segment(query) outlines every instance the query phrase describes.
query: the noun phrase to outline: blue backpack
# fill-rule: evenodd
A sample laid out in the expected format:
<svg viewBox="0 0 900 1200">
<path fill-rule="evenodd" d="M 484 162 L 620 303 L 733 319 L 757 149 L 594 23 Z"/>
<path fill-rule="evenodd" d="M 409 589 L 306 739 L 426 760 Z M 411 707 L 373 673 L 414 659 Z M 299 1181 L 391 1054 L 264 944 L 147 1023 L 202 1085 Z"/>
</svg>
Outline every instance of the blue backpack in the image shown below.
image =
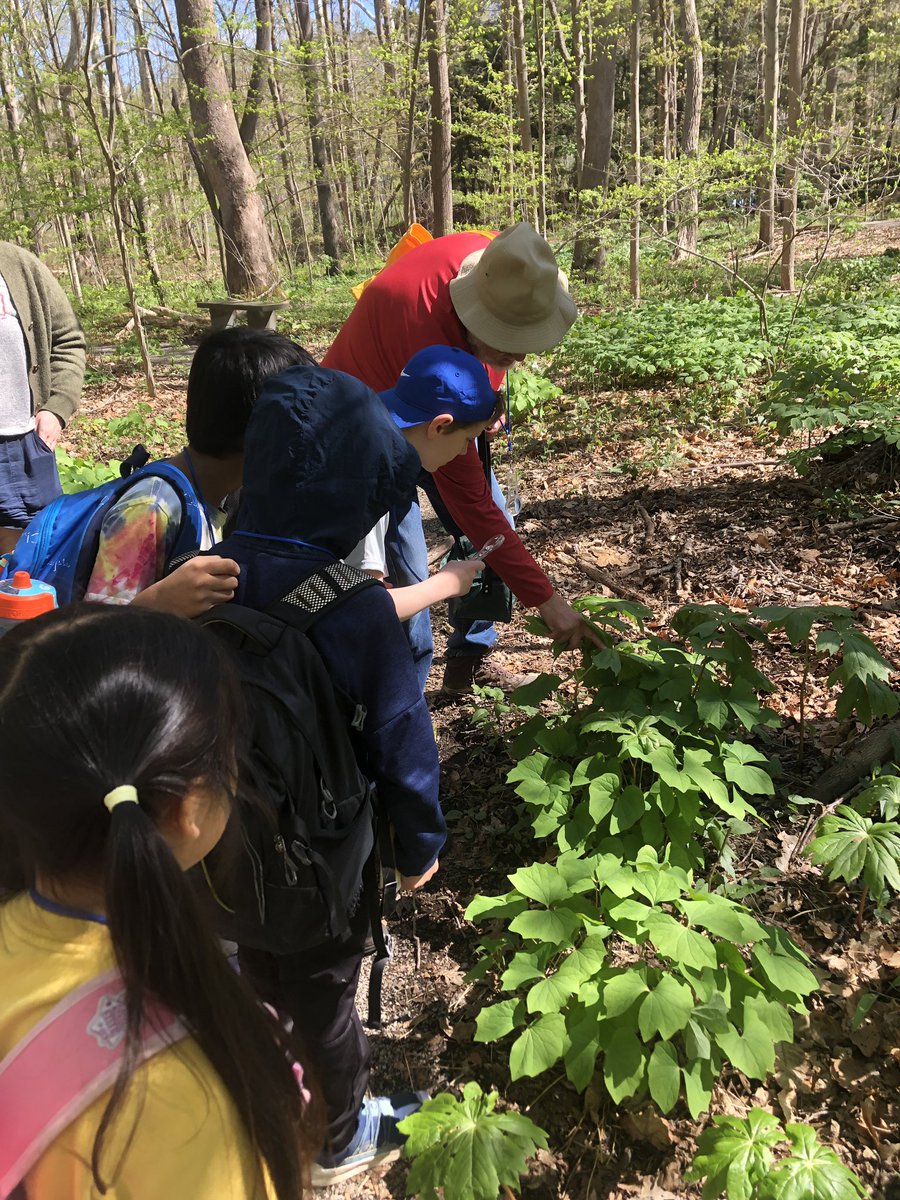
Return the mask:
<svg viewBox="0 0 900 1200">
<path fill-rule="evenodd" d="M 20 538 L 15 550 L 5 561 L 0 558 L 0 579 L 10 578 L 15 571 L 25 570 L 35 579 L 55 586 L 59 606 L 83 599 L 92 573 L 98 550 L 102 525 L 108 511 L 141 478 L 155 476 L 165 479 L 175 490 L 181 500 L 182 520 L 167 566 L 180 556 L 194 553 L 200 548 L 205 522 L 204 510 L 189 481 L 177 468 L 166 462 L 148 463 L 135 470 L 131 470 L 134 454 L 121 465 L 121 471 L 130 473 L 89 490 L 58 497 L 34 517 Z"/>
</svg>

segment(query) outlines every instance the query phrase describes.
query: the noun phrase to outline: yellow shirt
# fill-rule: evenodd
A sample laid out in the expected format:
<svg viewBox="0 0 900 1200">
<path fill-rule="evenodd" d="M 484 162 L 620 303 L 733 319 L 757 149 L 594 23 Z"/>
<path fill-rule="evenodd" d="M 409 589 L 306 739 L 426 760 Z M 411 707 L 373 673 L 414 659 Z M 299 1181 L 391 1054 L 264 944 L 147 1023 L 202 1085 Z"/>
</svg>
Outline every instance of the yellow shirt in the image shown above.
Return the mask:
<svg viewBox="0 0 900 1200">
<path fill-rule="evenodd" d="M 267 1200 L 262 1173 L 236 1110 L 222 1082 L 193 1038 L 185 1038 L 175 1047 L 161 1051 L 137 1069 L 128 1095 L 115 1121 L 100 1172 L 108 1180 L 118 1159 L 125 1153 L 106 1200 Z M 107 928 L 99 923 L 60 916 L 41 909 L 25 894 L 0 905 L 0 1056 L 6 1055 L 63 996 L 115 965 Z M 108 1099 L 105 1095 L 84 1111 L 50 1147 L 26 1178 L 27 1200 L 101 1200 L 89 1170 L 93 1141 Z"/>
</svg>

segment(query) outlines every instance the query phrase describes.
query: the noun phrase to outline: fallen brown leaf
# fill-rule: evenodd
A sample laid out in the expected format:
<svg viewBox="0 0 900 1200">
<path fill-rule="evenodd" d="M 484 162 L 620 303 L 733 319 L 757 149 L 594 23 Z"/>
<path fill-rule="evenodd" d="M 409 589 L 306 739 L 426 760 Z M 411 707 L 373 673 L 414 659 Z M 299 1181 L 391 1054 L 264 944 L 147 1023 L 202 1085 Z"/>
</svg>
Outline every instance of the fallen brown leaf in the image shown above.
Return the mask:
<svg viewBox="0 0 900 1200">
<path fill-rule="evenodd" d="M 673 1142 L 670 1125 L 664 1118 L 651 1109 L 645 1109 L 638 1112 L 625 1112 L 620 1121 L 621 1128 L 635 1140 L 648 1142 L 658 1149 L 664 1149 Z"/>
</svg>

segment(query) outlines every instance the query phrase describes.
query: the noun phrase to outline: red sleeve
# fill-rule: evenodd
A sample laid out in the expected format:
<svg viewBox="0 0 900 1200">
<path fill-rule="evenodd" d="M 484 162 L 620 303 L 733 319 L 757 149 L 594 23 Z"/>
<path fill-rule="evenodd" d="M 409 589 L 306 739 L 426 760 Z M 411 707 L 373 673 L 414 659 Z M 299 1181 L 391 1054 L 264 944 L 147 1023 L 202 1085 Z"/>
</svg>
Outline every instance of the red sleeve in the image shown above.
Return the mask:
<svg viewBox="0 0 900 1200">
<path fill-rule="evenodd" d="M 525 607 L 536 607 L 548 600 L 554 592 L 553 585 L 529 553 L 494 501 L 486 480 L 481 460 L 473 442 L 466 453 L 434 473 L 434 479 L 450 514 L 476 548 L 482 546 L 494 535 L 503 533 L 505 544 L 490 557 L 490 564 Z"/>
</svg>

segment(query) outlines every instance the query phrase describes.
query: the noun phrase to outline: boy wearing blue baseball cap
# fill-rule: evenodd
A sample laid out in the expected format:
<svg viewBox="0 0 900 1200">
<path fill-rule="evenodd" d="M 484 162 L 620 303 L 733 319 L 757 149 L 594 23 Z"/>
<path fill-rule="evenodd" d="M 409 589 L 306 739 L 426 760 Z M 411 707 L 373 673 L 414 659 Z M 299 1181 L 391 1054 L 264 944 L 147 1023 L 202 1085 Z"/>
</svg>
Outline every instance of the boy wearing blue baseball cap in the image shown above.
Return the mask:
<svg viewBox="0 0 900 1200">
<path fill-rule="evenodd" d="M 397 427 L 419 455 L 423 470 L 431 474 L 462 454 L 500 416 L 500 403 L 483 365 L 473 356 L 458 348 L 436 345 L 421 350 L 405 365 L 394 387 L 380 394 Z M 478 559 L 450 562 L 440 571 L 421 582 L 390 590 L 400 620 L 406 620 L 437 602 L 466 594 L 483 563 Z M 383 579 L 390 578 L 391 547 L 385 546 L 390 514 L 386 514 L 345 561 Z"/>
</svg>

